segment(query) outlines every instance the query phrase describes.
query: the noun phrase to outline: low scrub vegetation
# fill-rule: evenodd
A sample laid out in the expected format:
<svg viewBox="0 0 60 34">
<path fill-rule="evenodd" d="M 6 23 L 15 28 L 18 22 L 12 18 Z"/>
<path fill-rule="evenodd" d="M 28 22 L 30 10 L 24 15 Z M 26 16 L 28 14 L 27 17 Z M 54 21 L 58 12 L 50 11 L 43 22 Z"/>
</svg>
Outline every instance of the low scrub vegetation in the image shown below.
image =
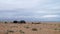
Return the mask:
<svg viewBox="0 0 60 34">
<path fill-rule="evenodd" d="M 21 34 L 25 34 L 25 32 L 21 30 L 19 31 Z"/>
<path fill-rule="evenodd" d="M 7 31 L 13 33 L 15 31 L 11 30 L 9 30 Z"/>
<path fill-rule="evenodd" d="M 37 31 L 37 29 L 36 28 L 32 28 L 32 31 Z"/>
<path fill-rule="evenodd" d="M 31 27 L 27 26 L 24 26 L 24 28 L 28 28 L 27 29 Z"/>
<path fill-rule="evenodd" d="M 41 22 L 36 23 L 32 22 L 32 24 L 41 24 Z"/>
</svg>

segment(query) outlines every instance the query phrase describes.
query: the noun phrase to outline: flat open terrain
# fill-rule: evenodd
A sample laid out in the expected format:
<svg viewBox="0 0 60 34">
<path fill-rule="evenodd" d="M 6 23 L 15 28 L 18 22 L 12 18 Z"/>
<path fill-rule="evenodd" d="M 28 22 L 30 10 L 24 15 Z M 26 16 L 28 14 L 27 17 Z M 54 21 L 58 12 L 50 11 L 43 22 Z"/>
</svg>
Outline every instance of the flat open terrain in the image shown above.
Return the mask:
<svg viewBox="0 0 60 34">
<path fill-rule="evenodd" d="M 54 23 L 50 22 L 52 23 L 44 23 L 36 24 L 28 23 L 24 24 L 20 24 L 8 23 L 0 23 L 0 34 L 60 34 L 60 23 Z"/>
</svg>

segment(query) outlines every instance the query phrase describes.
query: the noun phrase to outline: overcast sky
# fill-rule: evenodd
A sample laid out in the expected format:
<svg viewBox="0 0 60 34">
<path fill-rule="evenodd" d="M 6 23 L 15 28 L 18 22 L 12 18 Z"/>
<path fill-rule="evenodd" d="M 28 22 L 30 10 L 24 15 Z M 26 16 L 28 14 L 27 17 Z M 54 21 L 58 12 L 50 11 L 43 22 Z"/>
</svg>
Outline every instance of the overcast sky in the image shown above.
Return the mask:
<svg viewBox="0 0 60 34">
<path fill-rule="evenodd" d="M 0 0 L 0 20 L 21 20 L 21 19 L 33 21 L 60 21 L 60 0 Z"/>
</svg>

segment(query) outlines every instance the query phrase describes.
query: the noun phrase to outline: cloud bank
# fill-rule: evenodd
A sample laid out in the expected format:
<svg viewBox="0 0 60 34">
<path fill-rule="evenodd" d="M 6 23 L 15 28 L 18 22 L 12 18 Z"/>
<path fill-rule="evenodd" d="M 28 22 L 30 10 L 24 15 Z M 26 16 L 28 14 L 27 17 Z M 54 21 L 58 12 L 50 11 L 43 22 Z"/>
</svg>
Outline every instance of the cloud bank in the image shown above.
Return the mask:
<svg viewBox="0 0 60 34">
<path fill-rule="evenodd" d="M 60 0 L 0 0 L 0 19 L 4 19 L 3 20 L 7 18 L 8 16 L 9 18 L 7 19 L 19 19 L 19 18 L 29 20 L 27 19 L 31 20 L 32 19 L 36 21 L 40 20 L 44 21 L 45 20 L 49 21 L 52 20 L 53 22 L 52 17 L 54 20 L 55 21 L 59 21 L 60 17 Z M 17 18 L 15 18 L 16 16 Z M 27 17 L 27 18 L 26 19 L 26 17 Z M 49 18 L 50 18 L 50 19 L 49 20 Z"/>
</svg>

